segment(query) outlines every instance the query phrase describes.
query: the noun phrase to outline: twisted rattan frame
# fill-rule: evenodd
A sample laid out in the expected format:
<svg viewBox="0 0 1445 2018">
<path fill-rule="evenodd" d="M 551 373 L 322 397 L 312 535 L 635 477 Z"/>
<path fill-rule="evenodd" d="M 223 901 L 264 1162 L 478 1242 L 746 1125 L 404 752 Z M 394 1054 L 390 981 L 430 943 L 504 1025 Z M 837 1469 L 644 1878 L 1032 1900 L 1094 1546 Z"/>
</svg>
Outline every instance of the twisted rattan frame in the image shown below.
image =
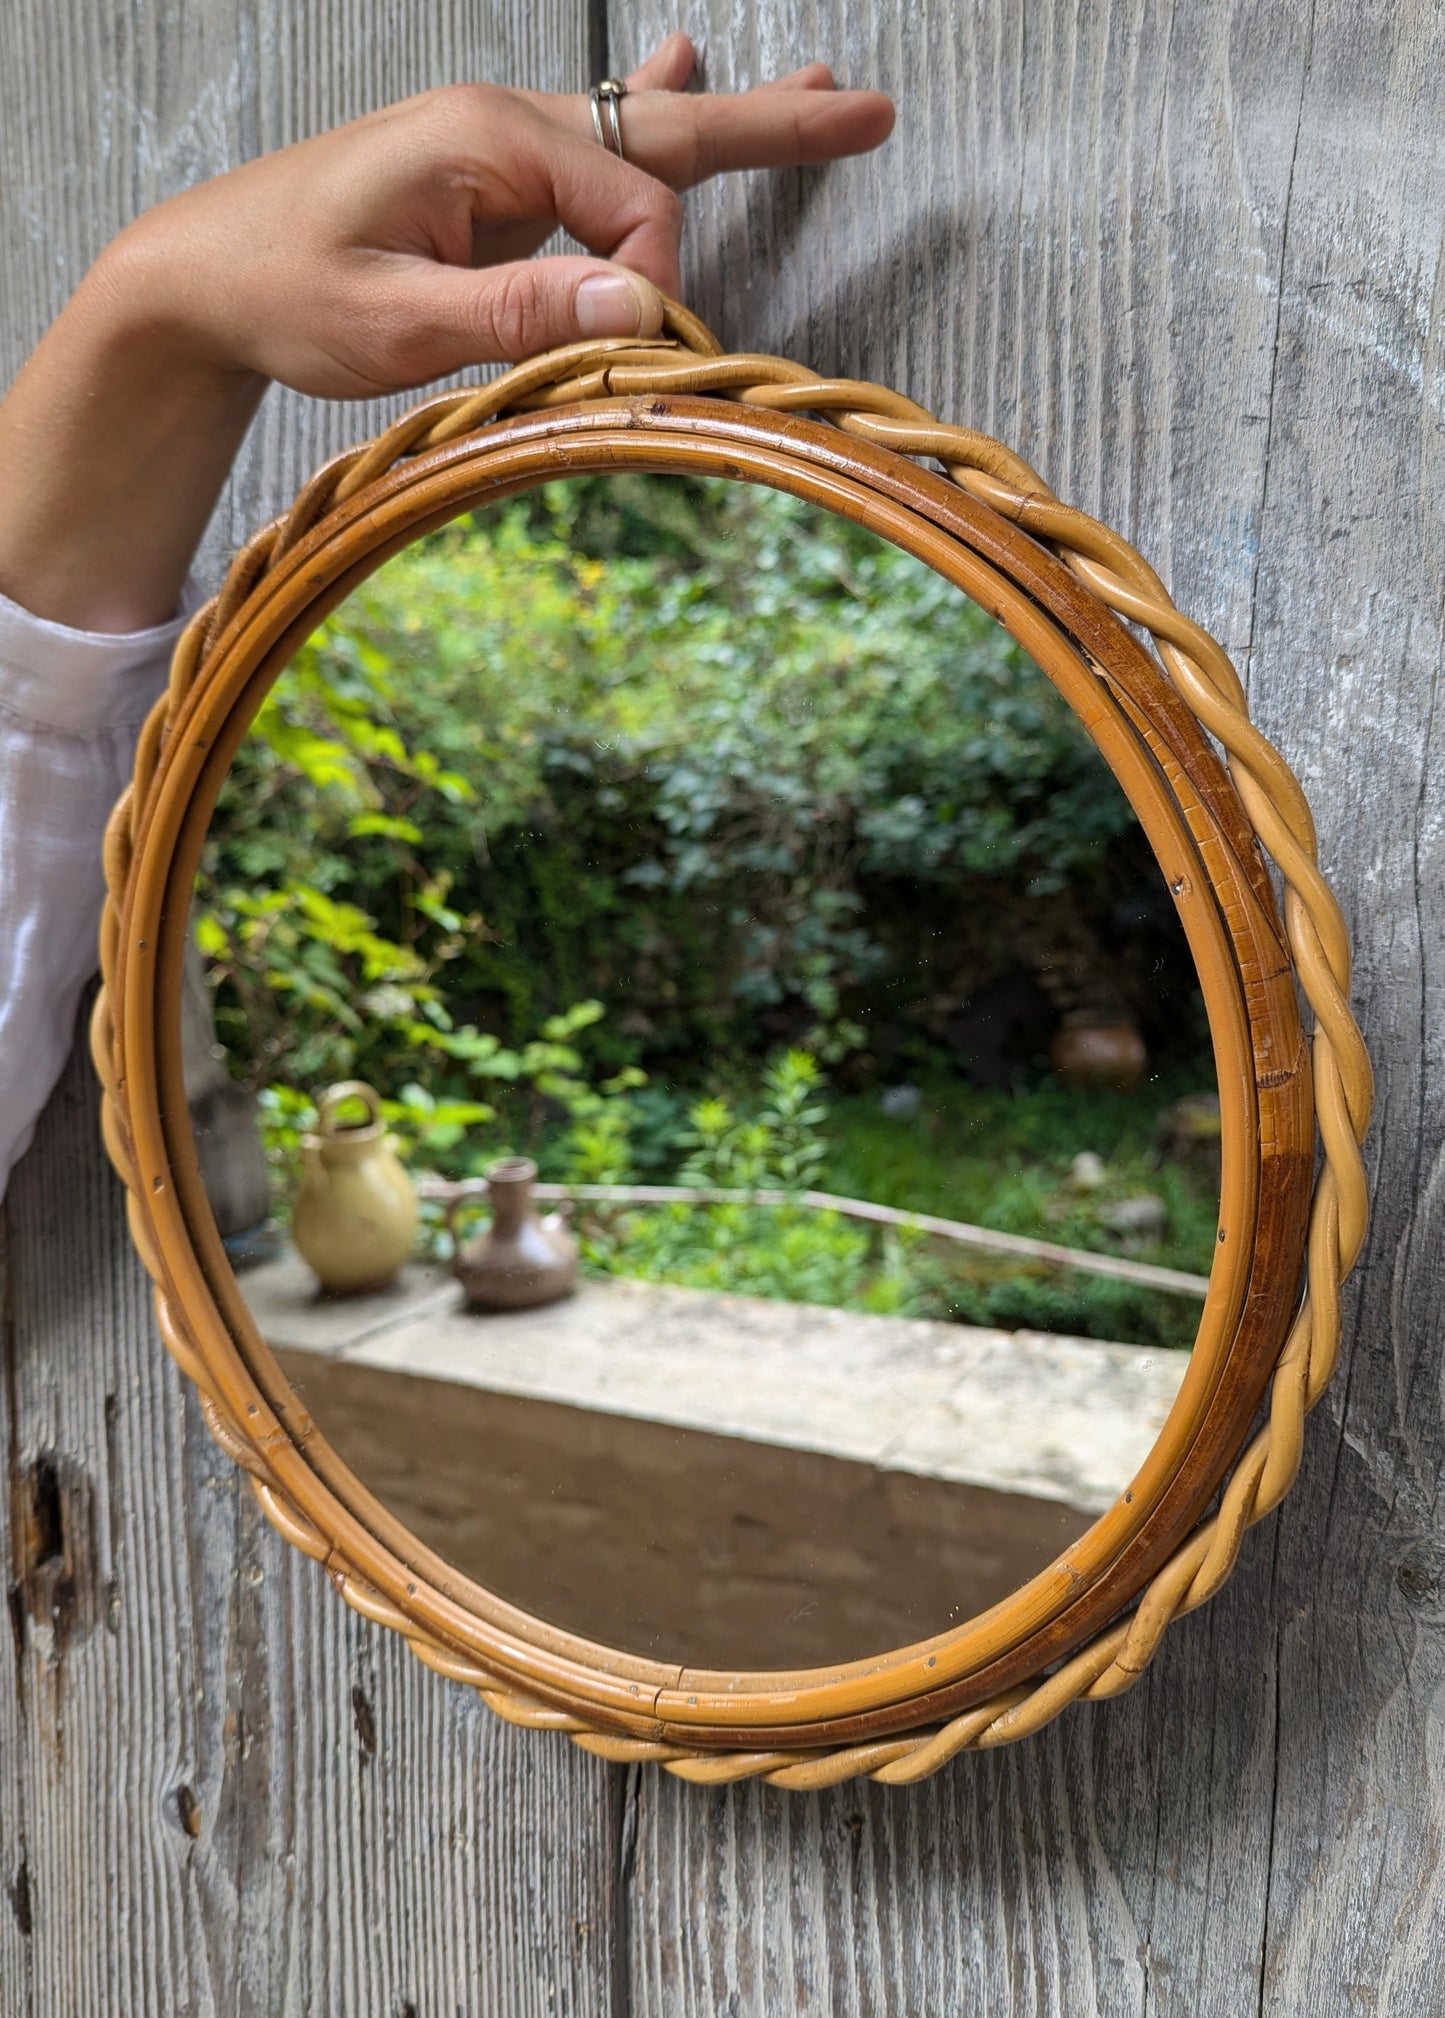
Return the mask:
<svg viewBox="0 0 1445 2018">
<path fill-rule="evenodd" d="M 134 779 L 109 822 L 101 947 L 104 982 L 91 1029 L 107 1148 L 128 1189 L 131 1232 L 155 1284 L 158 1325 L 221 1447 L 248 1472 L 263 1510 L 290 1542 L 322 1564 L 355 1610 L 401 1633 L 428 1666 L 471 1685 L 509 1723 L 566 1732 L 584 1749 L 613 1761 L 653 1760 L 685 1779 L 717 1783 L 756 1776 L 793 1789 L 829 1786 L 863 1773 L 890 1784 L 925 1778 L 962 1750 L 1000 1746 L 1041 1728 L 1071 1702 L 1119 1695 L 1142 1674 L 1169 1623 L 1208 1600 L 1230 1575 L 1245 1531 L 1280 1503 L 1298 1471 L 1305 1417 L 1321 1396 L 1339 1356 L 1341 1286 L 1362 1244 L 1368 1203 L 1360 1148 L 1372 1100 L 1369 1064 L 1348 1004 L 1351 956 L 1341 914 L 1318 868 L 1314 821 L 1287 763 L 1249 720 L 1243 686 L 1222 647 L 1176 609 L 1155 573 L 1122 537 L 1058 500 L 1023 461 L 984 435 L 940 422 L 899 394 L 767 356 L 728 356 L 694 319 L 675 309 L 662 340 L 579 343 L 522 365 L 484 388 L 446 393 L 320 470 L 288 511 L 237 554 L 219 594 L 189 624 L 138 747 Z M 1253 1099 L 1261 1157 L 1290 1146 L 1302 1112 L 1308 1128 L 1261 1267 L 1279 1319 L 1268 1353 L 1268 1412 L 1239 1453 L 1208 1518 L 1198 1519 L 1219 1478 L 1197 1479 L 1186 1531 L 1152 1552 L 1128 1589 L 1100 1588 L 1112 1619 L 991 1690 L 983 1683 L 958 1713 L 938 1716 L 926 1691 L 873 1718 L 839 1713 L 697 1731 L 663 1716 L 661 1693 L 636 1679 L 647 1664 L 610 1656 L 585 1703 L 544 1646 L 528 1648 L 525 1687 L 511 1658 L 516 1617 L 500 1607 L 485 1661 L 445 1579 L 397 1583 L 416 1552 L 360 1489 L 327 1498 L 338 1467 L 302 1410 L 237 1353 L 238 1320 L 206 1246 L 204 1211 L 183 1216 L 197 1181 L 176 1135 L 171 986 L 183 926 L 143 904 L 145 878 L 199 848 L 205 792 L 176 778 L 222 773 L 230 754 L 194 732 L 209 689 L 250 650 L 240 721 L 309 629 L 369 569 L 425 527 L 415 514 L 395 531 L 398 472 L 445 473 L 493 441 L 543 437 L 541 476 L 564 474 L 585 440 L 579 413 L 597 434 L 591 458 L 655 468 L 648 433 L 737 441 L 739 458 L 806 453 L 818 470 L 847 451 L 881 498 L 916 487 L 936 522 L 948 517 L 937 469 L 997 548 L 1036 569 L 1062 562 L 1120 651 L 1142 634 L 1154 645 L 1151 676 L 1185 711 L 1200 750 L 1223 749 L 1238 815 L 1274 864 L 1283 894 L 1282 934 L 1262 865 L 1242 856 L 1232 869 L 1269 960 L 1244 978 L 1249 1012 L 1289 1028 L 1296 982 L 1313 1016 L 1312 1065 L 1260 1056 L 1256 1021 Z M 342 516 L 362 562 L 296 585 Z M 1177 785 L 1179 763 L 1133 706 L 1109 689 L 1109 706 Z M 311 598 L 290 628 L 262 636 L 262 617 L 286 588 Z M 297 1505 L 298 1461 L 317 1466 L 319 1519 Z M 1201 862 L 1213 885 L 1219 842 L 1195 798 Z M 1109 673 L 1076 638 L 1070 648 L 1106 691 Z M 1307 1233 L 1302 1205 L 1292 1237 L 1287 1195 L 1308 1196 Z M 1320 1153 L 1311 1191 L 1307 1148 L 1317 1124 Z M 149 914 L 166 946 L 134 935 Z M 461 510 L 455 487 L 429 525 Z M 1031 619 L 1022 594 L 1014 604 L 1014 630 Z"/>
</svg>

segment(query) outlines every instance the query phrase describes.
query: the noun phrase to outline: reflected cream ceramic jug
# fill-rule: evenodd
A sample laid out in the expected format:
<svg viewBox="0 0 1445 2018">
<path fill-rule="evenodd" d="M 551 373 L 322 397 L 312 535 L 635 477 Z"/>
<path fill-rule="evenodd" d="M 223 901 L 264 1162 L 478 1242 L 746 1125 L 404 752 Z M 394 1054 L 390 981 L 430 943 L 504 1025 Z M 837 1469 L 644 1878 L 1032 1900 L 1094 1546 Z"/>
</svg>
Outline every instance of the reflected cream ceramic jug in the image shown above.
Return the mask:
<svg viewBox="0 0 1445 2018">
<path fill-rule="evenodd" d="M 293 1243 L 330 1294 L 353 1294 L 387 1288 L 412 1252 L 419 1211 L 411 1183 L 385 1133 L 377 1091 L 362 1081 L 349 1081 L 332 1086 L 319 1098 L 316 1131 L 303 1137 L 303 1177 L 293 1205 L 292 1232 Z M 365 1121 L 348 1123 L 341 1110 L 358 1104 L 365 1110 Z"/>
</svg>

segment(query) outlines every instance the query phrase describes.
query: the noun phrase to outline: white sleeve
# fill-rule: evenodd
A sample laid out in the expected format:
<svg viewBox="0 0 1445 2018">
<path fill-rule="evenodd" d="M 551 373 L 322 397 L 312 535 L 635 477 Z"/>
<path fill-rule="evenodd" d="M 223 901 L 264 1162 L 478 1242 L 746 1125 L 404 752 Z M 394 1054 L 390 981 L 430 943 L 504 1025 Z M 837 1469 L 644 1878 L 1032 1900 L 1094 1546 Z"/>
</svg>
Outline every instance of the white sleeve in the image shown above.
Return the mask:
<svg viewBox="0 0 1445 2018">
<path fill-rule="evenodd" d="M 112 805 L 128 780 L 139 727 L 164 684 L 173 646 L 200 595 L 188 586 L 180 616 L 166 625 L 118 637 L 79 631 L 37 618 L 0 595 L 0 1197 L 69 1054 L 81 990 L 98 965 L 98 925 L 104 891 L 101 855 L 104 828 Z"/>
</svg>

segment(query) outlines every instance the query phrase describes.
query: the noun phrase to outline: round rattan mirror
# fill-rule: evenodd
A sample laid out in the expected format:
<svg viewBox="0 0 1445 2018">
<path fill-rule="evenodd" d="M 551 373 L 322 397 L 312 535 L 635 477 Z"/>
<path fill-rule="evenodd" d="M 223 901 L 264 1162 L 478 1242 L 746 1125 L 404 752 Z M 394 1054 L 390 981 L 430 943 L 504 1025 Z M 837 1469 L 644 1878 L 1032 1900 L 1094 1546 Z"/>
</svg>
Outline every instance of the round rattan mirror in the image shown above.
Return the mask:
<svg viewBox="0 0 1445 2018">
<path fill-rule="evenodd" d="M 1366 1204 L 1358 1143 L 1368 1119 L 1369 1069 L 1346 1003 L 1350 959 L 1338 912 L 1316 867 L 1310 813 L 1287 767 L 1249 722 L 1240 685 L 1221 649 L 1174 609 L 1156 577 L 1119 537 L 1058 503 L 1015 456 L 876 387 L 826 380 L 781 359 L 727 356 L 681 311 L 663 343 L 582 345 L 527 363 L 481 391 L 446 394 L 317 474 L 287 514 L 239 554 L 220 596 L 189 627 L 109 834 L 103 994 L 94 1026 L 109 1149 L 130 1190 L 133 1234 L 155 1282 L 162 1335 L 198 1388 L 212 1433 L 251 1474 L 265 1510 L 362 1611 L 404 1633 L 423 1660 L 473 1685 L 509 1720 L 564 1731 L 604 1757 L 656 1759 L 693 1778 L 764 1774 L 789 1786 L 823 1785 L 864 1771 L 892 1781 L 923 1776 L 961 1749 L 1024 1736 L 1077 1697 L 1119 1693 L 1141 1672 L 1170 1619 L 1208 1598 L 1229 1573 L 1245 1528 L 1277 1503 L 1294 1477 L 1304 1416 L 1328 1380 L 1338 1342 L 1338 1287 L 1362 1240 Z M 1082 724 L 1152 851 L 1198 978 L 1218 1092 L 1218 1216 L 1198 1327 L 1140 1451 L 1096 1499 L 1042 1516 L 1004 1581 L 981 1582 L 897 1642 L 819 1640 L 822 1658 L 788 1661 L 789 1641 L 702 1632 L 670 1636 L 666 1611 L 630 1642 L 500 1576 L 485 1577 L 388 1486 L 397 1471 L 360 1464 L 345 1412 L 368 1392 L 378 1421 L 403 1419 L 396 1360 L 322 1367 L 262 1323 L 218 1231 L 192 1129 L 180 1023 L 192 900 L 210 822 L 234 759 L 278 679 L 344 599 L 441 528 L 557 483 L 601 474 L 733 484 L 862 530 L 990 619 Z M 454 1411 L 500 1384 L 475 1375 L 460 1384 L 435 1343 L 459 1293 L 447 1284 L 408 1309 L 405 1332 Z M 646 1436 L 593 1452 L 599 1469 L 625 1481 L 606 1521 L 615 1534 L 660 1519 L 642 1491 Z M 505 1426 L 493 1397 L 473 1419 L 474 1470 L 485 1472 Z M 976 1498 L 930 1501 L 935 1534 L 982 1517 Z M 925 1360 L 867 1362 L 907 1402 Z M 676 1493 L 701 1476 L 701 1442 L 669 1457 Z M 635 1411 L 686 1435 L 687 1415 L 638 1403 Z M 511 1383 L 516 1394 L 577 1403 L 577 1392 Z M 828 1382 L 820 1379 L 802 1415 L 828 1413 Z M 715 1386 L 747 1389 L 746 1355 Z M 534 1553 L 554 1555 L 566 1542 L 537 1528 Z M 525 1490 L 512 1525 L 527 1543 Z"/>
</svg>

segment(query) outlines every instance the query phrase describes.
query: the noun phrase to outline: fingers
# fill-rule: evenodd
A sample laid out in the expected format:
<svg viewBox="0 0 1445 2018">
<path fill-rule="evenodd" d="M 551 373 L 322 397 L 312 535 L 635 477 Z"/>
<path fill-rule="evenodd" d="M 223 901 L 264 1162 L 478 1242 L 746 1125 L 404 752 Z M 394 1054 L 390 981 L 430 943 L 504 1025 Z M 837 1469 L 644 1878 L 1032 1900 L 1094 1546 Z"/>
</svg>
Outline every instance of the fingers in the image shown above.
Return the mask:
<svg viewBox="0 0 1445 2018">
<path fill-rule="evenodd" d="M 628 74 L 624 80 L 629 93 L 655 90 L 682 91 L 692 77 L 696 60 L 694 46 L 685 34 L 678 33 L 667 37 L 638 67 Z"/>
<path fill-rule="evenodd" d="M 837 89 L 831 68 L 819 62 L 810 64 L 782 78 L 766 81 L 753 88 L 761 93 L 783 89 L 803 89 L 833 91 Z"/>
<path fill-rule="evenodd" d="M 630 92 L 619 109 L 625 159 L 678 190 L 718 173 L 743 169 L 813 165 L 873 149 L 886 139 L 894 124 L 893 102 L 880 92 L 831 90 L 831 73 L 819 64 L 769 86 L 738 94 L 687 94 L 673 88 Z M 586 139 L 592 134 L 590 110 L 584 100 L 561 100 L 569 130 Z"/>
<path fill-rule="evenodd" d="M 657 90 L 682 91 L 691 80 L 696 66 L 696 51 L 686 34 L 676 33 L 667 38 L 624 79 L 629 94 Z M 791 88 L 832 91 L 835 87 L 832 73 L 827 65 L 818 62 L 809 64 L 785 77 L 766 82 L 756 88 L 763 91 Z"/>
<path fill-rule="evenodd" d="M 546 211 L 595 254 L 636 271 L 665 293 L 676 295 L 680 282 L 679 258 L 683 216 L 680 200 L 673 191 L 635 165 L 611 155 L 589 138 L 583 141 L 548 121 L 538 121 L 529 141 L 529 174 L 548 183 Z"/>
<path fill-rule="evenodd" d="M 881 93 L 786 87 L 729 95 L 690 98 L 671 94 L 648 94 L 623 102 L 623 143 L 629 159 L 674 187 L 684 188 L 723 171 L 812 165 L 871 150 L 887 138 L 895 120 L 891 101 Z"/>
<path fill-rule="evenodd" d="M 397 385 L 413 385 L 479 364 L 523 359 L 555 346 L 592 337 L 656 335 L 662 327 L 662 300 L 656 289 L 640 275 L 603 262 L 576 257 L 534 258 L 474 270 L 407 260 L 390 283 L 380 313 L 388 331 L 384 369 Z"/>
</svg>

